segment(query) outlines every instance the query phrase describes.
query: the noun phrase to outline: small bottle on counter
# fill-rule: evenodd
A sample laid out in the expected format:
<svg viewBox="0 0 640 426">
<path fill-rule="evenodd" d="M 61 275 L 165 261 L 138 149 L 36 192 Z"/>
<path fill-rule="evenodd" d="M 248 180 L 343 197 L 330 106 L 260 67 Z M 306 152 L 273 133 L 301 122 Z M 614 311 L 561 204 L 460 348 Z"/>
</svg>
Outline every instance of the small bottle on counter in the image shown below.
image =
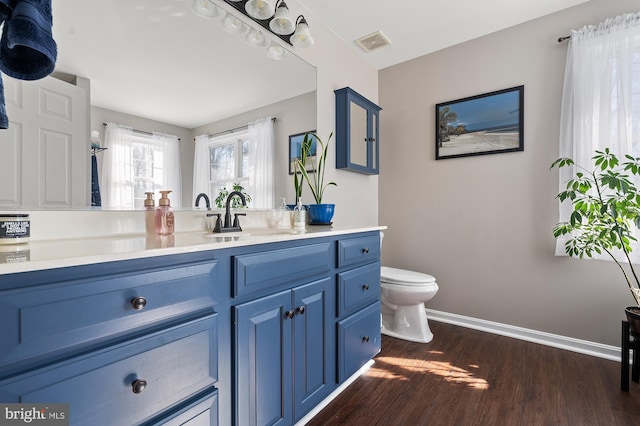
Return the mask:
<svg viewBox="0 0 640 426">
<path fill-rule="evenodd" d="M 155 203 L 153 198 L 154 192 L 145 192 L 147 198 L 146 198 L 144 202 L 145 214 L 145 226 L 147 234 L 154 234 L 155 230 Z"/>
<path fill-rule="evenodd" d="M 286 198 L 282 197 L 284 198 L 281 198 L 281 203 L 278 209 L 280 218 L 280 228 L 283 229 L 289 229 L 291 226 L 291 222 L 290 213 L 291 213 L 286 203 Z"/>
<path fill-rule="evenodd" d="M 157 234 L 164 235 L 173 234 L 174 230 L 174 215 L 173 210 L 170 205 L 170 201 L 167 195 L 173 191 L 167 190 L 164 191 L 160 191 L 161 197 L 159 200 L 159 204 L 155 211 L 155 230 Z"/>
<path fill-rule="evenodd" d="M 302 204 L 301 198 L 299 198 L 297 204 L 294 208 L 293 214 L 294 220 L 294 229 L 299 230 L 304 230 L 306 226 L 306 214 L 304 206 Z"/>
</svg>

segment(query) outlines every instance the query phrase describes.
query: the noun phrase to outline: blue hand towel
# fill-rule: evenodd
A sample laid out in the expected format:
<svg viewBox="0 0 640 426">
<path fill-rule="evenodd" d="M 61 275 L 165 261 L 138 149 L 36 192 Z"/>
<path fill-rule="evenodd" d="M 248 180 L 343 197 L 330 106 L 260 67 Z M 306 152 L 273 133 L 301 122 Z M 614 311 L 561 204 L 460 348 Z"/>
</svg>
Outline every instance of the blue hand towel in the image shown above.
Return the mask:
<svg viewBox="0 0 640 426">
<path fill-rule="evenodd" d="M 34 80 L 42 78 L 53 72 L 57 56 L 57 46 L 52 35 L 52 19 L 51 0 L 0 0 L 0 2 L 16 3 L 9 17 L 5 22 L 2 37 L 0 41 L 0 70 L 13 77 L 24 80 Z"/>
</svg>

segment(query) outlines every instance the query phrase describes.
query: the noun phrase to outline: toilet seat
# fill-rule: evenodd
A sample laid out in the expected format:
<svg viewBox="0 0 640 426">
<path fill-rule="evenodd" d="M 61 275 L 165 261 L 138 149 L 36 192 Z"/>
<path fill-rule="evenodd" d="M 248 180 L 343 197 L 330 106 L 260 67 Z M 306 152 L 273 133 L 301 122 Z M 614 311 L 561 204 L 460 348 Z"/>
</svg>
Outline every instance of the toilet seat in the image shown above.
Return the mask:
<svg viewBox="0 0 640 426">
<path fill-rule="evenodd" d="M 412 271 L 389 267 L 381 266 L 381 282 L 391 284 L 405 286 L 418 286 L 422 287 L 435 284 L 435 278 L 428 274 Z"/>
</svg>

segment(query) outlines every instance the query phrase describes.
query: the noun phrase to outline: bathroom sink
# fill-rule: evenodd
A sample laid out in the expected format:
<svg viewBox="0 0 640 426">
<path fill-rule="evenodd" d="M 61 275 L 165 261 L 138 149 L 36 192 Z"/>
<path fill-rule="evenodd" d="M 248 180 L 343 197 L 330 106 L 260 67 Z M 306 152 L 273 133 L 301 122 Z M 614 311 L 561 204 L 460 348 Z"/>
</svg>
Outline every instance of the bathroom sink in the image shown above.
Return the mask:
<svg viewBox="0 0 640 426">
<path fill-rule="evenodd" d="M 235 237 L 237 238 L 258 237 L 272 236 L 285 235 L 291 235 L 297 233 L 291 229 L 265 228 L 248 228 L 238 232 L 226 232 L 218 233 L 207 231 L 205 236 L 209 238 L 216 238 L 227 237 L 231 238 Z"/>
</svg>

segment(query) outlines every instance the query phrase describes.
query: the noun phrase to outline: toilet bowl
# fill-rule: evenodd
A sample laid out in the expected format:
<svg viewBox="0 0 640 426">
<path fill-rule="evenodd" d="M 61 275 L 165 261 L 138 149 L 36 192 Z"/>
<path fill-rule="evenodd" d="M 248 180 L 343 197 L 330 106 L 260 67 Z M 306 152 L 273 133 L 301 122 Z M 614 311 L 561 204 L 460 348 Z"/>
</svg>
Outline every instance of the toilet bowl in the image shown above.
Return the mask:
<svg viewBox="0 0 640 426">
<path fill-rule="evenodd" d="M 414 342 L 427 343 L 434 338 L 428 324 L 424 303 L 430 300 L 438 290 L 438 286 L 433 276 L 417 272 L 382 266 L 381 271 L 381 308 L 382 324 L 381 333 L 390 336 Z"/>
</svg>

